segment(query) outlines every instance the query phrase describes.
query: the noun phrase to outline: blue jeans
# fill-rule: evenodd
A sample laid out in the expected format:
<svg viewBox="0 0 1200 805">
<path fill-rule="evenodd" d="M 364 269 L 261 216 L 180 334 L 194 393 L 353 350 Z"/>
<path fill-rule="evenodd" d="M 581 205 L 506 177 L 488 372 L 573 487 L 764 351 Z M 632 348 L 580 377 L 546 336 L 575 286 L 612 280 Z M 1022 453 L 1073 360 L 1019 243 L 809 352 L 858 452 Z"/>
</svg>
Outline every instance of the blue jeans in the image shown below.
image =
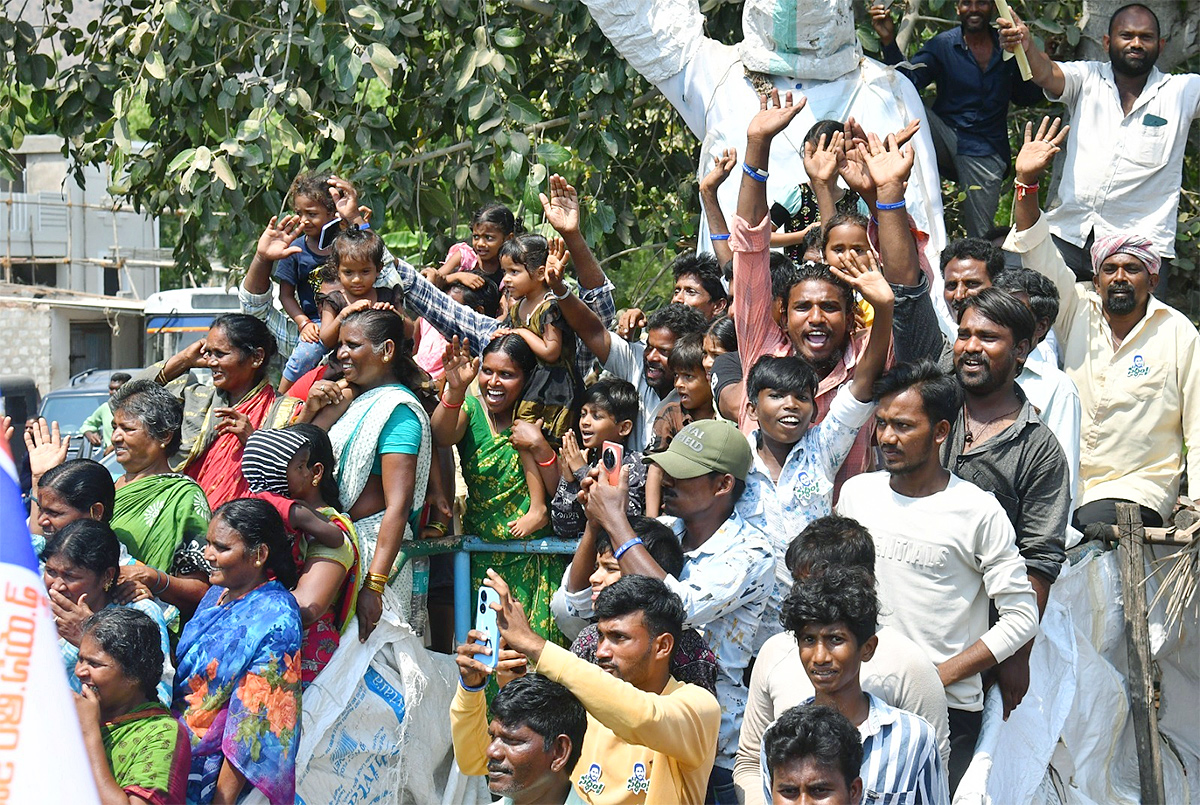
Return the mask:
<svg viewBox="0 0 1200 805">
<path fill-rule="evenodd" d="M 317 367 L 328 351 L 321 342 L 311 343 L 304 341 L 299 341 L 288 360 L 282 373 L 284 378 L 293 383 L 308 372 Z"/>
<path fill-rule="evenodd" d="M 734 783 L 732 770 L 722 768 L 718 766 L 714 766 L 710 775 L 705 799 L 706 805 L 738 805 L 738 800 Z"/>
</svg>

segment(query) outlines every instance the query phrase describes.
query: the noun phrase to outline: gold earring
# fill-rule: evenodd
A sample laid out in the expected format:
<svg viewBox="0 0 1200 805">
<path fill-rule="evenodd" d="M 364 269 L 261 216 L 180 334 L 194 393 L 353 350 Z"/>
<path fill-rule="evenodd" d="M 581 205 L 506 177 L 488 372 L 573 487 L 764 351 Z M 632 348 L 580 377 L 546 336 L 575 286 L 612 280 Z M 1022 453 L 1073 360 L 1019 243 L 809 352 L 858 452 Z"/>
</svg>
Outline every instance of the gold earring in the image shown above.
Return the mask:
<svg viewBox="0 0 1200 805">
<path fill-rule="evenodd" d="M 383 361 L 383 362 L 387 363 L 391 360 L 390 356 L 384 356 Z"/>
<path fill-rule="evenodd" d="M 167 445 L 166 443 L 160 443 L 160 448 L 165 449 Z"/>
<path fill-rule="evenodd" d="M 261 567 L 263 563 L 261 560 L 256 562 L 256 567 Z"/>
<path fill-rule="evenodd" d="M 314 477 L 313 481 L 312 482 L 312 486 L 315 487 L 319 486 L 319 478 Z"/>
</svg>

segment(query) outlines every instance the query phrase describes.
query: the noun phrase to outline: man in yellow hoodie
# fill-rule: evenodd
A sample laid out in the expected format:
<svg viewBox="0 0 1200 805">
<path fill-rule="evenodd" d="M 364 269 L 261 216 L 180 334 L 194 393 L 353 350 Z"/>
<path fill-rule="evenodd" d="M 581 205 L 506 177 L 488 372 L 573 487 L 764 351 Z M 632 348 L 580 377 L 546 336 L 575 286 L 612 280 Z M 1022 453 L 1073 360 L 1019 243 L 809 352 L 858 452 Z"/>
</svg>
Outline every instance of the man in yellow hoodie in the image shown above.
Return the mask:
<svg viewBox="0 0 1200 805">
<path fill-rule="evenodd" d="M 532 631 L 520 603 L 513 599 L 504 580 L 489 569 L 486 583 L 498 592 L 497 621 L 508 647 L 526 656 L 535 672 L 568 688 L 586 708 L 588 724 L 581 755 L 571 775 L 575 795 L 591 805 L 702 804 L 715 753 L 721 712 L 714 696 L 698 686 L 678 682 L 670 675 L 670 664 L 685 616 L 681 600 L 661 581 L 643 576 L 624 576 L 601 593 L 595 604 L 599 637 L 595 666 L 546 640 Z M 482 689 L 470 692 L 461 684 L 451 709 L 452 730 L 459 730 L 463 712 L 484 707 Z"/>
</svg>

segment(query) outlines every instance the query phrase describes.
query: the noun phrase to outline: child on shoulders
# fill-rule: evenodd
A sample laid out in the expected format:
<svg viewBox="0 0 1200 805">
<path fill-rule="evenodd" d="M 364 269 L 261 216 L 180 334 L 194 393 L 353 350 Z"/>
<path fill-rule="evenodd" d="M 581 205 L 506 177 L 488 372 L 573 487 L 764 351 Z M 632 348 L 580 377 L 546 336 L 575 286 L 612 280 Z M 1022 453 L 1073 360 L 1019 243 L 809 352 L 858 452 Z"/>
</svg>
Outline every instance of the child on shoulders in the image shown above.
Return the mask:
<svg viewBox="0 0 1200 805">
<path fill-rule="evenodd" d="M 538 364 L 527 383 L 515 415 L 517 419 L 533 422 L 541 420 L 547 435 L 557 441 L 574 426 L 577 395 L 582 385 L 575 364 L 576 337 L 564 321 L 557 302 L 546 283 L 547 264 L 551 259 L 561 264 L 566 258 L 566 248 L 562 241 L 556 239 L 552 247 L 542 235 L 526 234 L 505 242 L 500 251 L 500 263 L 504 273 L 504 289 L 512 299 L 507 318 L 507 328 L 499 329 L 497 333 L 513 332 L 527 342 L 537 358 Z"/>
</svg>

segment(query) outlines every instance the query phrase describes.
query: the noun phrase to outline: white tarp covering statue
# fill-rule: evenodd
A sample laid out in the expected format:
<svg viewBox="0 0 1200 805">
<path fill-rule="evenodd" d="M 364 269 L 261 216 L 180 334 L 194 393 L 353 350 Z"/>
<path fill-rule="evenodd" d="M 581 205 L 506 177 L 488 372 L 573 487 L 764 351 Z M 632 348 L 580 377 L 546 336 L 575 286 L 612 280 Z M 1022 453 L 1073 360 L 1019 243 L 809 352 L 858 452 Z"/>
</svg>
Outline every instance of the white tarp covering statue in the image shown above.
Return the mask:
<svg viewBox="0 0 1200 805">
<path fill-rule="evenodd" d="M 704 18 L 696 0 L 584 0 L 597 24 L 629 64 L 663 93 L 702 143 L 698 164 L 699 175 L 704 175 L 725 147 L 744 155 L 747 124 L 759 109 L 758 94 L 770 87 L 804 94 L 808 105 L 772 144 L 767 203 L 786 200 L 806 177 L 802 157 L 803 136 L 817 120 L 855 118 L 866 131 L 885 136 L 919 117 L 923 126 L 912 142 L 917 155 L 906 195 L 908 210 L 919 228 L 930 235 L 927 255 L 934 266 L 946 239 L 937 166 L 921 97 L 907 78 L 863 55 L 855 34 L 851 0 L 746 0 L 743 9 L 743 42 L 729 46 L 704 36 Z M 723 184 L 717 197 L 728 221 L 732 219 L 740 183 L 732 179 Z M 939 311 L 943 309 L 940 272 L 935 272 L 932 296 Z M 701 217 L 700 249 L 709 250 L 708 227 Z"/>
</svg>

